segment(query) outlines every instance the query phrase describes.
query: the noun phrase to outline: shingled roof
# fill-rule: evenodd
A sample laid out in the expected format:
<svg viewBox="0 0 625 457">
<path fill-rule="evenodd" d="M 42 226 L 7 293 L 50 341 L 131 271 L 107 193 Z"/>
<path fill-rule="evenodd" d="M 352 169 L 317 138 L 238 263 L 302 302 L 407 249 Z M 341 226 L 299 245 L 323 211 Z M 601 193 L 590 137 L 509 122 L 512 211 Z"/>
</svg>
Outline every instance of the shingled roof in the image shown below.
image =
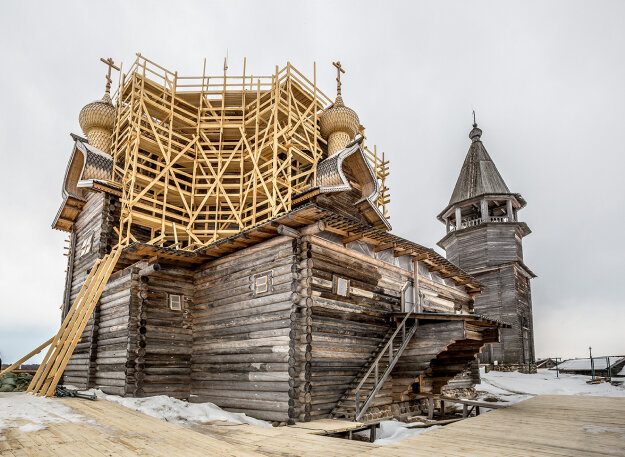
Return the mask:
<svg viewBox="0 0 625 457">
<path fill-rule="evenodd" d="M 472 142 L 464 162 L 448 206 L 450 206 L 462 201 L 486 194 L 509 194 L 511 193 L 481 141 L 481 136 L 482 132 L 475 123 L 469 135 Z"/>
</svg>

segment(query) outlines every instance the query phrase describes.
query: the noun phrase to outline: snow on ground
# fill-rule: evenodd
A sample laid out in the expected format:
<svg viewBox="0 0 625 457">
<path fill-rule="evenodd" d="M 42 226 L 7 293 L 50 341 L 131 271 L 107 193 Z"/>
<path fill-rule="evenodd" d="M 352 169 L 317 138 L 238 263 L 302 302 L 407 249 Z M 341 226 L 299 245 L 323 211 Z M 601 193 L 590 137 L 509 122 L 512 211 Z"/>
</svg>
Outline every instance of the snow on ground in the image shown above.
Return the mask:
<svg viewBox="0 0 625 457">
<path fill-rule="evenodd" d="M 250 417 L 242 413 L 234 413 L 225 411 L 212 403 L 190 403 L 163 395 L 142 398 L 122 397 L 114 395 L 108 395 L 99 390 L 89 391 L 96 394 L 98 398 L 113 402 L 148 415 L 184 426 L 190 426 L 194 424 L 204 424 L 216 421 L 225 421 L 237 424 L 248 424 L 263 427 L 271 427 L 271 423 Z"/>
<path fill-rule="evenodd" d="M 439 428 L 439 426 L 434 426 L 426 428 L 409 428 L 410 424 L 394 420 L 380 422 L 380 427 L 377 433 L 377 437 L 374 444 L 383 445 L 391 444 L 413 436 Z"/>
<path fill-rule="evenodd" d="M 85 420 L 84 416 L 74 413 L 72 409 L 54 400 L 42 397 L 34 396 L 23 393 L 8 393 L 4 394 L 0 394 L 0 434 L 4 428 L 19 426 L 19 429 L 24 432 L 30 432 L 44 429 L 48 423 L 73 422 L 80 422 Z M 27 422 L 26 424 L 18 425 L 22 422 Z"/>
<path fill-rule="evenodd" d="M 494 397 L 503 402 L 515 403 L 537 395 L 571 395 L 594 396 L 625 397 L 625 385 L 615 386 L 605 382 L 598 384 L 586 384 L 591 377 L 560 373 L 558 378 L 556 371 L 546 370 L 541 370 L 536 374 L 525 374 L 517 372 L 503 372 L 491 371 L 487 374 L 481 369 L 481 384 L 476 385 L 476 389 L 480 394 L 480 398 Z"/>
</svg>

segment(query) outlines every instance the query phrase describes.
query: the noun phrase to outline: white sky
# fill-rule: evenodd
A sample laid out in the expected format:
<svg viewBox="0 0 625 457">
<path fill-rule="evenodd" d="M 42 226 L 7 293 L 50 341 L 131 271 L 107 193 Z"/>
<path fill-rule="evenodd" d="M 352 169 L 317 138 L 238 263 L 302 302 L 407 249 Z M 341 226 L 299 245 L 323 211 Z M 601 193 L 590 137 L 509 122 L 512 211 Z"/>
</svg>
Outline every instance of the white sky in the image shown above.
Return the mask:
<svg viewBox="0 0 625 457">
<path fill-rule="evenodd" d="M 346 69 L 343 87 L 344 101 L 358 112 L 371 144 L 375 143 L 391 159 L 391 220 L 396 234 L 431 247 L 444 235 L 444 226 L 434 218 L 447 204 L 469 144 L 472 108 L 476 110 L 485 145 L 511 190 L 522 194 L 529 204 L 519 215 L 535 232 L 524 240 L 525 262 L 539 277 L 532 283 L 537 356 L 585 356 L 590 344 L 595 355 L 625 354 L 625 306 L 621 281 L 625 264 L 620 232 L 625 225 L 623 172 L 625 168 L 625 3 L 616 1 L 470 1 L 449 2 L 272 2 L 120 2 L 4 2 L 0 19 L 0 85 L 3 89 L 0 110 L 1 195 L 0 202 L 0 355 L 6 361 L 15 360 L 54 334 L 58 328 L 66 259 L 62 256 L 65 234 L 49 228 L 61 201 L 61 183 L 72 145 L 69 132 L 81 133 L 77 121 L 80 107 L 103 94 L 105 67 L 98 58 L 109 56 L 128 67 L 137 52 L 180 74 L 200 75 L 205 56 L 210 73 L 219 74 L 228 48 L 230 74 L 239 74 L 246 55 L 248 74 L 268 74 L 288 61 L 310 76 L 316 60 L 319 86 L 330 96 L 335 93 L 333 60 L 340 59 Z"/>
</svg>

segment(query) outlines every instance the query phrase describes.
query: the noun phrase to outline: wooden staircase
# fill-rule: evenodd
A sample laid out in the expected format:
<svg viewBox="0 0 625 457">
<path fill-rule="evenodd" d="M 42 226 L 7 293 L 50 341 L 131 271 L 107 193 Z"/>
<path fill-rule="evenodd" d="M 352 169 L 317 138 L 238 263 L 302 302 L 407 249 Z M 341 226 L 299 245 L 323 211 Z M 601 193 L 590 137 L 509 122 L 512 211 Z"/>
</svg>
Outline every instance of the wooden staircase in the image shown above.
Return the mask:
<svg viewBox="0 0 625 457">
<path fill-rule="evenodd" d="M 65 318 L 56 336 L 53 338 L 47 353 L 26 392 L 32 392 L 37 395 L 49 397 L 54 395 L 58 383 L 69 360 L 72 355 L 85 327 L 101 296 L 102 292 L 112 273 L 114 267 L 122 251 L 122 247 L 115 247 L 111 253 L 96 261 L 71 308 Z"/>
<path fill-rule="evenodd" d="M 409 315 L 407 315 L 395 330 L 389 329 L 384 339 L 379 345 L 376 355 L 371 357 L 334 408 L 330 414 L 332 418 L 345 417 L 359 421 L 366 412 L 370 406 L 374 405 L 377 396 L 417 329 L 418 321 L 414 320 L 412 327 L 407 325 Z"/>
<path fill-rule="evenodd" d="M 370 407 L 388 405 L 401 398 L 407 398 L 412 392 L 414 382 L 419 382 L 419 392 L 438 393 L 453 378 L 467 370 L 475 360 L 475 356 L 484 344 L 497 341 L 496 332 L 492 335 L 486 333 L 483 340 L 467 339 L 466 323 L 459 321 L 444 321 L 420 323 L 408 314 L 396 329 L 390 328 L 374 355 L 372 355 L 331 412 L 332 418 L 343 418 L 360 421 Z M 392 373 L 392 386 L 383 386 Z"/>
</svg>

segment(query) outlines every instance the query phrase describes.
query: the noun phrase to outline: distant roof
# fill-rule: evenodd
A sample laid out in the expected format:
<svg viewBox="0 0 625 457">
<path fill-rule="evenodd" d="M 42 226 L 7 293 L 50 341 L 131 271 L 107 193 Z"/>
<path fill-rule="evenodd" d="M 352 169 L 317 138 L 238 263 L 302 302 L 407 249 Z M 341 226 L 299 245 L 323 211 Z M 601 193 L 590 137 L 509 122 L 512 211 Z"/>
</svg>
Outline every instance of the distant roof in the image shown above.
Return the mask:
<svg viewBox="0 0 625 457">
<path fill-rule="evenodd" d="M 464 162 L 449 203 L 450 205 L 485 194 L 509 194 L 511 193 L 481 141 L 481 131 L 475 123 L 470 135 L 472 142 Z"/>
<path fill-rule="evenodd" d="M 591 363 L 589 358 L 583 358 L 581 359 L 573 359 L 565 361 L 559 364 L 558 368 L 559 370 L 576 371 L 591 371 Z M 606 357 L 593 357 L 594 367 L 595 370 L 606 370 Z M 625 361 L 625 357 L 613 356 L 615 357 L 609 357 L 610 366 L 612 367 Z"/>
</svg>

